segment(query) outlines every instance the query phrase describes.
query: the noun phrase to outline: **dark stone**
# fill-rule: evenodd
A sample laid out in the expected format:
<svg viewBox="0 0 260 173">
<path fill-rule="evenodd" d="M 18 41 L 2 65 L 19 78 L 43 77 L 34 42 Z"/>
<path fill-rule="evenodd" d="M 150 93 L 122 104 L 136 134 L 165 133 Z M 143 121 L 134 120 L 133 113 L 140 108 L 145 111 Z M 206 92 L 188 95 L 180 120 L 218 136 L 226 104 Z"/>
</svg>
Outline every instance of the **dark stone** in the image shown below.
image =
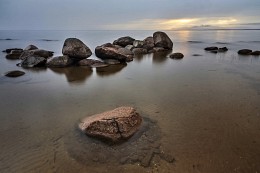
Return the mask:
<svg viewBox="0 0 260 173">
<path fill-rule="evenodd" d="M 34 45 L 29 45 L 23 50 L 35 50 L 39 48 Z"/>
<path fill-rule="evenodd" d="M 22 59 L 21 66 L 27 68 L 34 67 L 38 67 L 45 66 L 47 60 L 46 59 L 46 58 L 33 55 L 29 56 L 27 56 L 23 61 Z"/>
<path fill-rule="evenodd" d="M 153 35 L 154 43 L 156 47 L 160 47 L 170 50 L 172 50 L 173 44 L 173 43 L 166 33 L 158 31 L 159 32 L 155 32 Z"/>
<path fill-rule="evenodd" d="M 73 64 L 74 63 L 73 58 L 72 60 L 69 56 L 63 55 L 65 56 L 60 56 L 54 57 L 50 59 L 49 58 L 46 65 L 49 67 L 67 67 Z"/>
<path fill-rule="evenodd" d="M 148 53 L 147 49 L 141 48 L 135 48 L 131 51 L 135 54 L 147 54 Z"/>
<path fill-rule="evenodd" d="M 134 108 L 130 107 L 119 107 L 119 108 L 99 114 L 94 115 L 87 117 L 80 122 L 79 126 L 80 130 L 81 130 L 89 136 L 95 137 L 108 140 L 114 142 L 118 142 L 122 140 L 130 138 L 139 128 L 141 125 L 142 121 L 142 117 L 138 114 Z"/>
<path fill-rule="evenodd" d="M 81 60 L 90 57 L 92 54 L 91 50 L 80 40 L 76 38 L 67 38 L 64 43 L 62 51 L 63 55 L 66 55 L 77 60 Z"/>
<path fill-rule="evenodd" d="M 175 59 L 181 59 L 185 56 L 181 53 L 173 53 L 169 55 L 170 58 Z"/>
<path fill-rule="evenodd" d="M 18 60 L 20 56 L 20 54 L 13 54 L 11 53 L 6 55 L 6 59 L 14 60 Z"/>
<path fill-rule="evenodd" d="M 13 71 L 10 71 L 6 73 L 5 72 L 5 76 L 10 77 L 17 77 L 21 76 L 25 74 L 25 72 L 17 70 Z"/>
<path fill-rule="evenodd" d="M 208 52 L 216 54 L 218 53 L 218 50 L 212 50 Z"/>
<path fill-rule="evenodd" d="M 144 43 L 143 48 L 147 49 L 149 53 L 153 53 L 154 52 L 153 49 L 155 47 L 153 37 L 148 37 L 143 40 Z"/>
<path fill-rule="evenodd" d="M 142 48 L 144 44 L 144 42 L 139 40 L 136 40 L 133 42 L 133 46 L 136 48 Z"/>
<path fill-rule="evenodd" d="M 218 47 L 207 47 L 203 50 L 210 51 L 218 50 Z"/>
<path fill-rule="evenodd" d="M 119 48 L 114 45 L 110 43 L 107 43 L 100 46 L 98 46 L 95 48 L 95 52 L 96 56 L 102 59 L 113 59 L 117 60 L 121 62 L 128 62 L 133 60 L 133 53 L 129 50 L 125 48 Z"/>
<path fill-rule="evenodd" d="M 1 52 L 10 53 L 11 53 L 12 49 L 13 50 L 23 51 L 23 49 L 19 48 L 12 48 L 4 50 Z"/>
<path fill-rule="evenodd" d="M 131 37 L 127 36 L 125 37 L 123 37 L 119 38 L 113 42 L 114 45 L 118 45 L 124 47 L 128 45 L 133 45 L 133 43 L 135 39 Z"/>
<path fill-rule="evenodd" d="M 250 55 L 259 56 L 260 55 L 260 51 L 252 51 L 254 52 L 250 53 Z"/>
<path fill-rule="evenodd" d="M 223 48 L 219 48 L 218 51 L 219 52 L 227 52 L 228 50 L 228 48 L 226 47 L 221 47 Z"/>
<path fill-rule="evenodd" d="M 54 52 L 46 50 L 40 49 L 35 49 L 33 50 L 27 50 L 23 51 L 23 52 L 20 57 L 21 60 L 23 60 L 30 56 L 33 56 L 42 57 L 46 59 L 52 56 L 53 56 L 53 54 Z"/>
<path fill-rule="evenodd" d="M 249 49 L 242 49 L 238 51 L 238 54 L 241 55 L 250 55 L 253 51 Z"/>
</svg>

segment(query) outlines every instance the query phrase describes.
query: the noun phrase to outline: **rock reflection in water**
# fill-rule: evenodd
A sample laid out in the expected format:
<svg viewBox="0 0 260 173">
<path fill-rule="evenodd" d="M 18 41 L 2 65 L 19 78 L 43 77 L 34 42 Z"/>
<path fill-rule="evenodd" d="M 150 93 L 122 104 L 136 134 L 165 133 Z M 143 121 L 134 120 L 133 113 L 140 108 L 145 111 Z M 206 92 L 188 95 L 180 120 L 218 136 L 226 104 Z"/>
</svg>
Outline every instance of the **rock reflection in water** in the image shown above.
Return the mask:
<svg viewBox="0 0 260 173">
<path fill-rule="evenodd" d="M 92 74 L 92 69 L 88 67 L 68 67 L 66 68 L 50 68 L 52 71 L 58 74 L 65 74 L 67 81 L 71 83 L 72 82 L 80 83 L 84 83 L 88 77 L 89 78 Z"/>
<path fill-rule="evenodd" d="M 160 129 L 156 122 L 151 120 L 147 118 L 144 118 L 143 124 L 140 130 L 133 136 L 129 140 L 117 145 L 111 145 L 97 140 L 89 137 L 82 133 L 78 130 L 72 132 L 66 137 L 65 142 L 66 147 L 70 156 L 82 165 L 89 166 L 105 164 L 115 165 L 130 164 L 135 164 L 137 163 L 144 167 L 149 167 L 154 157 L 154 156 L 158 156 L 162 159 L 170 163 L 174 163 L 174 158 L 162 149 L 161 142 L 160 144 L 161 134 Z"/>
<path fill-rule="evenodd" d="M 128 65 L 126 64 L 128 63 L 122 63 L 115 65 L 111 65 L 107 67 L 104 67 L 96 68 L 96 71 L 97 75 L 103 77 L 103 76 L 107 76 L 115 74 L 119 72 Z"/>
<path fill-rule="evenodd" d="M 158 64 L 164 63 L 168 58 L 167 56 L 173 51 L 164 51 L 162 52 L 157 52 L 153 54 L 153 63 Z"/>
</svg>

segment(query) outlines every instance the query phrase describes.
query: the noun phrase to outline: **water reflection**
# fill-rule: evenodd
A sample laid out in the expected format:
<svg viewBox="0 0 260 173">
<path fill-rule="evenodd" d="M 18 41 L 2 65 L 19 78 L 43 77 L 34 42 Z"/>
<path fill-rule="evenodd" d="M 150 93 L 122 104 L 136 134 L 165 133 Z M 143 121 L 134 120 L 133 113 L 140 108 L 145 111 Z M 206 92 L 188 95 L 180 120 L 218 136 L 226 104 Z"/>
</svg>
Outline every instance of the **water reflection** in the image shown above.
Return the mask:
<svg viewBox="0 0 260 173">
<path fill-rule="evenodd" d="M 167 56 L 172 52 L 171 50 L 169 51 L 157 52 L 153 54 L 153 63 L 157 64 L 161 64 L 165 62 L 168 58 Z"/>
<path fill-rule="evenodd" d="M 69 83 L 74 83 L 81 84 L 85 82 L 87 78 L 89 78 L 93 72 L 91 68 L 87 67 L 68 67 L 66 68 L 50 68 L 53 72 L 61 75 L 65 74 L 66 78 Z"/>
<path fill-rule="evenodd" d="M 112 65 L 111 65 L 107 67 L 96 68 L 96 71 L 97 75 L 102 77 L 106 76 L 113 75 L 119 72 L 128 65 L 126 64 L 128 63 L 120 63 L 122 64 Z"/>
</svg>

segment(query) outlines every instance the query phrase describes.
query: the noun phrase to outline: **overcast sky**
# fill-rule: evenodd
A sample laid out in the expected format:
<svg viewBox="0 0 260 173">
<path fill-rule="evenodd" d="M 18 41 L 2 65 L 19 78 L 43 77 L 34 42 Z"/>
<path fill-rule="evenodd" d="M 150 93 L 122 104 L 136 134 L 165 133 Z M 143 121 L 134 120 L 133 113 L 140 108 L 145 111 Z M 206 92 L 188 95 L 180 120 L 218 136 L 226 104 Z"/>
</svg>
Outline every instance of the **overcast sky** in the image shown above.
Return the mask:
<svg viewBox="0 0 260 173">
<path fill-rule="evenodd" d="M 0 29 L 11 29 L 15 30 L 24 29 L 61 29 L 65 30 L 74 29 L 80 30 L 103 29 L 167 29 L 192 28 L 197 26 L 206 27 L 248 28 L 260 28 L 260 0 L 0 0 Z"/>
</svg>

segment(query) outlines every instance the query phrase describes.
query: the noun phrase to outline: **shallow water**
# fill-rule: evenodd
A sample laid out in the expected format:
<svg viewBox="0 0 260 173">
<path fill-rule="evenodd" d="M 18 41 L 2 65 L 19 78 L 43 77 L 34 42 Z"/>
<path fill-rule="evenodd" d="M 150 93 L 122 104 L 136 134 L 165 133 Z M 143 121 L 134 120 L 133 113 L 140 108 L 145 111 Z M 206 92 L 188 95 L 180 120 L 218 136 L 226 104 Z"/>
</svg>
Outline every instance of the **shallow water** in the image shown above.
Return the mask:
<svg viewBox="0 0 260 173">
<path fill-rule="evenodd" d="M 27 74 L 18 78 L 9 78 L 2 76 L 7 70 L 22 70 L 14 64 L 20 61 L 5 59 L 5 54 L 0 52 L 0 110 L 0 172 L 132 172 L 224 172 L 260 172 L 260 57 L 250 56 L 240 56 L 236 53 L 238 49 L 247 48 L 255 50 L 260 49 L 260 31 L 166 31 L 174 43 L 173 52 L 181 52 L 186 56 L 181 60 L 174 60 L 166 57 L 168 53 L 152 54 L 135 57 L 134 61 L 125 65 L 108 67 L 109 69 L 91 69 L 83 67 L 73 67 L 62 69 L 22 69 Z M 115 108 L 124 105 L 134 106 L 151 124 L 152 128 L 138 135 L 133 140 L 118 146 L 110 146 L 87 137 L 81 134 L 76 127 L 81 118 Z M 95 46 L 112 41 L 121 36 L 129 35 L 137 39 L 142 39 L 151 35 L 154 31 L 0 31 L 0 50 L 15 47 L 25 48 L 28 44 L 33 44 L 41 48 L 54 51 L 56 55 L 60 55 L 64 40 L 68 37 L 78 37 L 94 50 Z M 169 162 L 158 154 L 152 153 L 150 165 L 144 167 L 141 162 L 129 153 L 136 150 L 138 156 L 147 155 L 155 149 L 174 157 L 175 162 Z M 213 54 L 205 52 L 202 48 L 214 45 L 222 47 L 227 46 L 230 50 L 226 53 Z M 198 53 L 204 56 L 191 56 Z M 132 161 L 128 162 L 126 157 L 130 157 Z M 5 40 L 7 37 L 14 40 Z"/>
</svg>

